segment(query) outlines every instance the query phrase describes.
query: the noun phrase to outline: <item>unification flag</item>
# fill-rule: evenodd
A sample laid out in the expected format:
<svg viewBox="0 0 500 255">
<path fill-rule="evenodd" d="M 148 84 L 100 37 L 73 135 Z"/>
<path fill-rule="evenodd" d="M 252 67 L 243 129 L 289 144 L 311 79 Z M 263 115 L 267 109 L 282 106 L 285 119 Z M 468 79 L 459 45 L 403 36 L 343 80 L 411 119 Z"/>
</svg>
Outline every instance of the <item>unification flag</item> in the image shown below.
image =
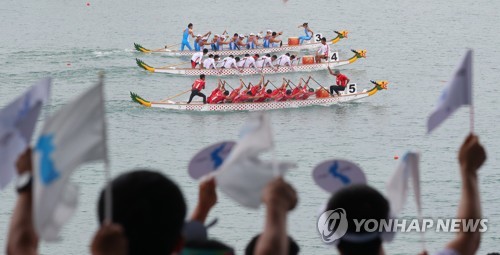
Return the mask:
<svg viewBox="0 0 500 255">
<path fill-rule="evenodd" d="M 417 210 L 420 216 L 421 212 L 421 201 L 419 165 L 419 154 L 414 152 L 409 152 L 404 155 L 402 160 L 386 186 L 387 195 L 390 203 L 391 208 L 391 212 L 393 215 L 397 215 L 403 210 L 408 194 L 408 182 L 411 177 L 412 181 L 412 184 L 416 201 Z"/>
<path fill-rule="evenodd" d="M 83 163 L 100 160 L 107 161 L 106 136 L 102 78 L 99 83 L 77 98 L 46 120 L 39 138 L 34 149 L 34 219 L 36 231 L 42 240 L 49 241 L 57 241 L 59 232 L 63 225 L 71 216 L 77 207 L 78 187 L 70 181 L 71 175 L 75 169 Z"/>
<path fill-rule="evenodd" d="M 288 169 L 294 167 L 294 164 L 284 162 L 268 161 L 261 161 L 257 155 L 273 147 L 273 138 L 270 125 L 269 117 L 264 114 L 259 114 L 248 121 L 243 127 L 241 131 L 241 138 L 232 149 L 229 155 L 220 167 L 218 171 L 214 173 L 218 187 L 227 195 L 242 205 L 251 208 L 258 208 L 261 203 L 261 193 L 265 186 L 275 177 L 282 174 Z"/>
<path fill-rule="evenodd" d="M 44 78 L 33 86 L 27 91 L 0 111 L 0 189 L 2 189 L 14 178 L 16 171 L 16 162 L 21 153 L 28 147 L 42 106 L 48 99 L 50 94 L 51 82 L 51 78 Z"/>
<path fill-rule="evenodd" d="M 463 58 L 454 75 L 444 89 L 440 97 L 437 105 L 433 113 L 429 117 L 427 125 L 427 132 L 429 133 L 442 123 L 446 119 L 458 108 L 463 105 L 472 105 L 472 50 L 468 50 Z"/>
</svg>

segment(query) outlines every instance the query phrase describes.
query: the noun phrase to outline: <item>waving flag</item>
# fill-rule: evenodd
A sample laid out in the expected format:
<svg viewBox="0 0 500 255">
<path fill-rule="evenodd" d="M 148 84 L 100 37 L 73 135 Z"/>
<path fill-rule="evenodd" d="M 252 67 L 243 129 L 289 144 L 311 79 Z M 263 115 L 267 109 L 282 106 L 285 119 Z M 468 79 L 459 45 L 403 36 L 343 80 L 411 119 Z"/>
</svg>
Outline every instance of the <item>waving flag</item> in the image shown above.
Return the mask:
<svg viewBox="0 0 500 255">
<path fill-rule="evenodd" d="M 391 211 L 394 215 L 398 215 L 402 211 L 407 198 L 408 192 L 408 182 L 411 177 L 412 181 L 412 184 L 416 201 L 417 209 L 420 216 L 421 212 L 420 185 L 419 162 L 419 154 L 414 152 L 409 152 L 404 155 L 403 159 L 399 165 L 391 178 L 387 184 L 386 189 L 389 202 L 391 207 Z"/>
<path fill-rule="evenodd" d="M 456 110 L 463 105 L 472 105 L 472 50 L 468 50 L 449 83 L 447 84 L 442 93 L 436 108 L 430 116 L 428 120 L 427 127 L 429 133 L 442 123 L 446 119 Z"/>
<path fill-rule="evenodd" d="M 263 189 L 277 174 L 281 174 L 295 165 L 290 163 L 270 161 L 263 161 L 258 158 L 259 154 L 273 147 L 273 139 L 270 126 L 269 117 L 263 113 L 250 119 L 243 127 L 241 131 L 241 138 L 232 149 L 228 157 L 223 163 L 215 174 L 217 185 L 224 193 L 242 205 L 251 208 L 258 208 L 261 203 L 261 193 Z"/>
<path fill-rule="evenodd" d="M 0 111 L 0 189 L 3 189 L 12 179 L 15 175 L 16 171 L 15 163 L 20 154 L 25 150 L 30 142 L 42 105 L 47 101 L 50 93 L 51 82 L 51 78 L 45 78 L 34 85 L 27 91 Z"/>
<path fill-rule="evenodd" d="M 34 149 L 34 171 L 34 220 L 37 233 L 45 241 L 58 241 L 58 234 L 63 225 L 71 216 L 77 207 L 78 187 L 70 182 L 71 175 L 75 169 L 83 163 L 100 160 L 107 161 L 106 137 L 102 78 L 99 83 L 72 102 L 65 106 L 54 115 L 47 119 Z"/>
</svg>

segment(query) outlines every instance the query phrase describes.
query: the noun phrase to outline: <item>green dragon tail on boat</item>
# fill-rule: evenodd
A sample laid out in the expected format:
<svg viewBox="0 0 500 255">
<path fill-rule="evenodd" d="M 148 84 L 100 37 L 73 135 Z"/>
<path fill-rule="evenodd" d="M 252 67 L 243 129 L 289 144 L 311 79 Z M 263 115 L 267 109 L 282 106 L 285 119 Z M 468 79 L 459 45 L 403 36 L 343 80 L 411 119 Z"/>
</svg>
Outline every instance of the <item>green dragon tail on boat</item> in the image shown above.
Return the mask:
<svg viewBox="0 0 500 255">
<path fill-rule="evenodd" d="M 144 99 L 135 93 L 131 92 L 130 91 L 130 95 L 132 100 L 133 101 L 147 107 L 151 107 L 151 102 L 148 102 L 150 101 Z"/>
<path fill-rule="evenodd" d="M 148 65 L 141 60 L 136 58 L 136 62 L 138 66 L 150 72 L 154 72 L 155 70 L 155 68 Z"/>
<path fill-rule="evenodd" d="M 150 50 L 146 48 L 145 48 L 139 44 L 135 43 L 134 42 L 134 46 L 136 50 L 144 53 L 151 53 L 151 50 Z"/>
</svg>

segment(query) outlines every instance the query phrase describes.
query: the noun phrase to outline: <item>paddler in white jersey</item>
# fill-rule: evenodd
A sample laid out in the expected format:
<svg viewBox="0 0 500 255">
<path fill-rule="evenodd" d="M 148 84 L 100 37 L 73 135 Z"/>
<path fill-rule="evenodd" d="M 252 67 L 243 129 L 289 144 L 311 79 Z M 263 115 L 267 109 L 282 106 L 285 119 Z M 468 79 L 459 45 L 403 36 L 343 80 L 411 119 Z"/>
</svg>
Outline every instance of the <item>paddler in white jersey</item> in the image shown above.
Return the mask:
<svg viewBox="0 0 500 255">
<path fill-rule="evenodd" d="M 247 68 L 251 67 L 255 68 L 256 67 L 255 63 L 255 59 L 259 56 L 257 54 L 257 57 L 253 56 L 248 55 L 250 54 L 245 54 L 245 56 L 242 60 L 237 63 L 238 67 L 243 68 Z"/>
<path fill-rule="evenodd" d="M 191 59 L 191 65 L 193 69 L 198 65 L 200 65 L 199 67 L 201 70 L 201 65 L 203 56 L 207 54 L 208 53 L 208 49 L 204 49 L 202 52 L 198 52 L 194 53 Z"/>
<path fill-rule="evenodd" d="M 203 67 L 206 69 L 217 69 L 215 63 L 214 56 L 213 54 L 209 54 L 207 59 L 203 61 Z"/>
<path fill-rule="evenodd" d="M 279 57 L 276 61 L 278 66 L 288 66 L 292 67 L 292 62 L 295 58 L 295 55 L 291 55 L 291 57 L 289 53 L 287 53 Z"/>
<path fill-rule="evenodd" d="M 229 56 L 223 59 L 223 64 L 222 68 L 227 68 L 225 69 L 234 68 L 236 69 L 241 72 L 243 71 L 239 68 L 238 67 L 233 55 L 229 55 Z"/>
<path fill-rule="evenodd" d="M 273 64 L 273 61 L 276 60 L 276 56 L 274 54 L 272 58 L 270 54 L 266 54 L 266 55 L 261 57 L 256 60 L 256 67 L 261 68 L 268 67 L 272 67 L 270 68 L 276 69 Z"/>
</svg>

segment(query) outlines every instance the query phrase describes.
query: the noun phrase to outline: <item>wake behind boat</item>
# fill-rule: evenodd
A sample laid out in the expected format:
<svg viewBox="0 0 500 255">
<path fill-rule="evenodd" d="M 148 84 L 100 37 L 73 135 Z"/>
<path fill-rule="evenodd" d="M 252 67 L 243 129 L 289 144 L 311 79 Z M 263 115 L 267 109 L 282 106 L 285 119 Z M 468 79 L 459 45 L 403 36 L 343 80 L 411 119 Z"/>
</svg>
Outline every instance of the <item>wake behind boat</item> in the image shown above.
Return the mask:
<svg viewBox="0 0 500 255">
<path fill-rule="evenodd" d="M 271 67 L 253 68 L 242 68 L 238 69 L 232 68 L 205 69 L 193 68 L 178 68 L 174 66 L 170 67 L 163 67 L 155 68 L 145 63 L 139 59 L 135 59 L 138 66 L 150 72 L 159 73 L 176 74 L 190 76 L 197 76 L 201 74 L 217 76 L 242 75 L 265 74 L 300 72 L 307 72 L 325 70 L 329 67 L 333 68 L 353 63 L 360 58 L 366 58 L 366 50 L 351 50 L 355 55 L 346 60 L 324 62 L 320 63 L 313 63 L 307 64 L 302 61 L 302 63 L 290 66 L 280 66 L 276 68 Z"/>
<path fill-rule="evenodd" d="M 130 94 L 133 101 L 146 107 L 159 108 L 184 111 L 214 111 L 218 112 L 233 111 L 256 111 L 280 109 L 297 108 L 311 106 L 329 106 L 341 103 L 358 100 L 374 95 L 380 90 L 387 89 L 388 81 L 370 81 L 375 85 L 369 90 L 364 90 L 358 93 L 356 84 L 349 84 L 348 89 L 340 96 L 329 96 L 328 92 L 321 88 L 317 89 L 314 95 L 310 98 L 302 100 L 273 101 L 263 102 L 226 103 L 210 104 L 204 104 L 200 102 L 195 102 L 188 104 L 185 102 L 165 100 L 159 101 L 149 101 L 132 92 Z"/>
<path fill-rule="evenodd" d="M 314 38 L 308 41 L 303 44 L 298 44 L 298 37 L 292 37 L 288 38 L 288 44 L 284 44 L 280 47 L 276 47 L 258 48 L 250 49 L 242 48 L 238 50 L 222 50 L 214 51 L 209 49 L 209 53 L 216 54 L 223 56 L 233 55 L 256 54 L 261 54 L 277 52 L 290 51 L 296 51 L 308 49 L 314 49 L 321 45 L 320 40 L 322 36 L 321 34 L 317 34 Z M 134 47 L 137 51 L 145 53 L 161 53 L 167 56 L 191 56 L 193 53 L 193 51 L 185 50 L 175 50 L 167 48 L 151 49 L 146 48 L 139 44 L 134 43 Z M 335 44 L 342 39 L 347 38 L 348 32 L 344 30 L 342 31 L 334 31 L 337 35 L 336 37 L 326 42 L 331 45 Z"/>
</svg>

